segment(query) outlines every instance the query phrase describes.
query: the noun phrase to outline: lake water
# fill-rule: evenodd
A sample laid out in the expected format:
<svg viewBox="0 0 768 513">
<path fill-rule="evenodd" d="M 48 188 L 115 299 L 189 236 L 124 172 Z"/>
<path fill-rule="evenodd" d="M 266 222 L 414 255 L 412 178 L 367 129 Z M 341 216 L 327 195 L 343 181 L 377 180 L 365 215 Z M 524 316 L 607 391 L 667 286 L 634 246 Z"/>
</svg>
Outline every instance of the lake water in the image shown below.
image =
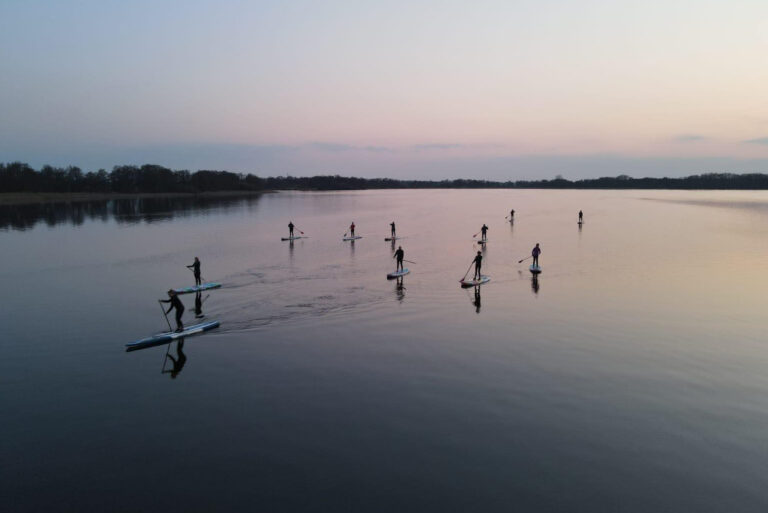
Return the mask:
<svg viewBox="0 0 768 513">
<path fill-rule="evenodd" d="M 0 208 L 0 277 L 4 285 L 0 369 L 0 495 L 4 511 L 321 511 L 754 512 L 768 510 L 768 347 L 765 310 L 768 275 L 768 192 L 423 190 L 276 194 L 247 199 L 157 200 Z M 203 277 L 224 286 L 201 296 L 203 320 L 220 320 L 220 329 L 177 343 L 126 353 L 125 343 L 168 329 L 157 302 L 168 288 L 194 284 L 187 266 L 200 257 Z M 485 222 L 489 227 L 483 270 L 492 280 L 478 290 L 460 288 L 459 282 L 478 248 L 472 237 Z M 394 269 L 393 247 L 384 240 L 394 219 L 411 273 L 399 284 L 384 277 Z M 537 241 L 542 247 L 540 278 L 533 280 L 524 259 Z M 281 243 L 290 219 L 311 238 Z M 364 238 L 353 244 L 340 240 L 352 220 Z M 194 295 L 184 295 L 185 323 L 195 323 Z M 576 214 L 582 208 L 586 222 L 579 230 Z M 514 225 L 503 217 L 515 208 Z"/>
</svg>

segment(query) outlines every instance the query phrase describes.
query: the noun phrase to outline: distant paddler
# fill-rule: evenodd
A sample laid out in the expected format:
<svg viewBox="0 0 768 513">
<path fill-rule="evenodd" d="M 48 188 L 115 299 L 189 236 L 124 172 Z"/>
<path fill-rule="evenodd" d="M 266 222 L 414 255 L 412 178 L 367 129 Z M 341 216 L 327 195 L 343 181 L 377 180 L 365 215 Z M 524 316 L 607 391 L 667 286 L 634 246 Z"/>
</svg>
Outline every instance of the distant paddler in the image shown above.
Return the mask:
<svg viewBox="0 0 768 513">
<path fill-rule="evenodd" d="M 169 299 L 165 300 L 158 300 L 162 303 L 169 303 L 170 305 L 168 309 L 165 313 L 167 315 L 174 309 L 176 310 L 175 317 L 177 328 L 177 332 L 183 331 L 184 327 L 181 319 L 184 312 L 185 308 L 175 292 L 172 289 L 167 292 Z"/>
<path fill-rule="evenodd" d="M 288 229 L 289 227 L 289 238 L 293 238 L 294 236 L 294 227 L 295 227 L 291 220 L 290 222 L 289 220 Z"/>
<path fill-rule="evenodd" d="M 200 268 L 201 264 L 197 256 L 196 258 L 195 256 L 193 264 L 185 266 L 193 271 L 195 279 L 195 283 L 197 286 L 201 285 L 201 272 Z"/>
<path fill-rule="evenodd" d="M 481 226 L 481 240 L 483 241 L 487 240 L 487 232 L 488 228 L 486 224 L 483 224 L 482 228 Z"/>
<path fill-rule="evenodd" d="M 578 214 L 579 223 L 580 225 L 583 221 L 583 212 L 580 210 Z"/>
<path fill-rule="evenodd" d="M 513 221 L 514 219 L 514 215 L 515 211 L 516 210 L 512 209 L 509 216 L 510 221 Z"/>
<path fill-rule="evenodd" d="M 355 224 L 356 223 L 352 222 L 349 228 L 350 233 L 351 235 L 351 237 L 355 237 Z"/>
<path fill-rule="evenodd" d="M 391 236 L 392 240 L 395 240 L 396 238 L 396 228 L 395 223 L 394 221 L 390 223 L 391 231 Z"/>
<path fill-rule="evenodd" d="M 403 271 L 403 265 L 404 251 L 400 245 L 397 250 L 395 252 L 393 256 L 396 260 L 396 272 L 399 271 Z"/>
</svg>

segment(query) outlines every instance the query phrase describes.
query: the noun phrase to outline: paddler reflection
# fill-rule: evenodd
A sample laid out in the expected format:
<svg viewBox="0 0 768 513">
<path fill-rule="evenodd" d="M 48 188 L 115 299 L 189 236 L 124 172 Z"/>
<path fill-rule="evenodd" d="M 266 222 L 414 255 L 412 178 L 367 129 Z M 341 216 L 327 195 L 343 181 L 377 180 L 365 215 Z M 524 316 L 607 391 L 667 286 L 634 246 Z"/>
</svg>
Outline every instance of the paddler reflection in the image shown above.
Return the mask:
<svg viewBox="0 0 768 513">
<path fill-rule="evenodd" d="M 402 301 L 404 298 L 406 289 L 403 284 L 403 276 L 399 276 L 401 277 L 397 277 L 395 283 L 396 283 L 395 288 L 398 301 Z"/>
<path fill-rule="evenodd" d="M 183 352 L 184 338 L 182 337 L 177 341 L 176 350 L 176 359 L 168 352 L 166 354 L 166 361 L 171 360 L 172 364 L 172 368 L 165 370 L 165 362 L 163 368 L 162 373 L 169 373 L 172 379 L 176 378 L 183 368 L 187 360 L 186 356 Z"/>
<path fill-rule="evenodd" d="M 480 314 L 481 306 L 481 299 L 480 286 L 475 286 L 474 289 L 474 299 L 472 300 L 472 304 L 474 305 L 476 309 L 476 313 Z"/>
<path fill-rule="evenodd" d="M 539 287 L 538 274 L 533 274 L 531 280 L 531 288 L 533 293 L 537 295 L 539 291 Z"/>
</svg>

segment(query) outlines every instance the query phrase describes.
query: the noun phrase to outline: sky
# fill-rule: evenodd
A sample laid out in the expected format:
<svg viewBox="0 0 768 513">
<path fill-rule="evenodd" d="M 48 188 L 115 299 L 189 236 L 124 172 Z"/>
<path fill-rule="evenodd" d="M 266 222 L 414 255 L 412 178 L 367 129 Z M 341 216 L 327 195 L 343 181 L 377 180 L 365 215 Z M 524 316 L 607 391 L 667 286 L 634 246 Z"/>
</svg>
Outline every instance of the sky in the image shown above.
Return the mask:
<svg viewBox="0 0 768 513">
<path fill-rule="evenodd" d="M 600 176 L 681 176 L 706 172 L 768 172 L 768 0 L 616 0 L 334 1 L 72 0 L 66 1 L 0 0 L 0 162 L 21 161 L 34 165 L 77 165 L 88 171 L 124 164 L 156 163 L 176 169 L 224 169 L 266 176 L 332 174 L 420 179 L 469 178 L 496 179 L 586 178 Z"/>
</svg>

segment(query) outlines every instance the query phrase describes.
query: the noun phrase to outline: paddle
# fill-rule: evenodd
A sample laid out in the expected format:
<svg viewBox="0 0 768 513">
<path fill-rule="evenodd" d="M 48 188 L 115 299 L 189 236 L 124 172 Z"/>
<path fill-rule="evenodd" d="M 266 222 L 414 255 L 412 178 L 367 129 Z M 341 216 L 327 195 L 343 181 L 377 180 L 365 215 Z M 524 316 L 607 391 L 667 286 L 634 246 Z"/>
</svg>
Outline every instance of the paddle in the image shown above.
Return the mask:
<svg viewBox="0 0 768 513">
<path fill-rule="evenodd" d="M 465 279 L 470 270 L 474 264 L 475 262 L 473 261 L 470 265 L 462 279 L 458 280 L 461 282 L 463 282 Z"/>
<path fill-rule="evenodd" d="M 482 232 L 477 232 L 477 233 L 473 235 L 473 238 L 475 238 Z"/>
<path fill-rule="evenodd" d="M 416 264 L 418 263 L 409 260 L 403 259 L 404 262 L 407 262 L 412 264 Z"/>
<path fill-rule="evenodd" d="M 170 333 L 171 332 L 174 331 L 173 330 L 167 317 L 167 315 L 163 306 L 162 302 L 159 299 L 158 301 L 159 305 L 161 306 L 161 310 L 168 325 Z"/>
<path fill-rule="evenodd" d="M 302 235 L 306 234 L 302 231 L 296 226 L 294 226 L 295 229 L 301 233 L 301 235 Z"/>
<path fill-rule="evenodd" d="M 518 263 L 521 263 L 529 258 L 532 258 L 532 254 L 531 256 L 529 256 L 525 258 L 518 261 Z"/>
</svg>

